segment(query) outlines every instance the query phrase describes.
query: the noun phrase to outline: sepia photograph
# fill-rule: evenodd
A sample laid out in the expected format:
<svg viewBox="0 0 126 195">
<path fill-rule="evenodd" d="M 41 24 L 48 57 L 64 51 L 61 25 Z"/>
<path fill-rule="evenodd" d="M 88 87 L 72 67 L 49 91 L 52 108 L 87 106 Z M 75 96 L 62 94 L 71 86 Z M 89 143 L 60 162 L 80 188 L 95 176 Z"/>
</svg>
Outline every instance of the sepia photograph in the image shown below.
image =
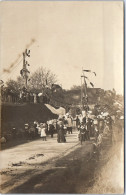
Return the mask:
<svg viewBox="0 0 126 195">
<path fill-rule="evenodd" d="M 0 111 L 0 194 L 124 194 L 124 95 L 124 1 L 55 1 L 1 1 L 0 6 Z"/>
</svg>

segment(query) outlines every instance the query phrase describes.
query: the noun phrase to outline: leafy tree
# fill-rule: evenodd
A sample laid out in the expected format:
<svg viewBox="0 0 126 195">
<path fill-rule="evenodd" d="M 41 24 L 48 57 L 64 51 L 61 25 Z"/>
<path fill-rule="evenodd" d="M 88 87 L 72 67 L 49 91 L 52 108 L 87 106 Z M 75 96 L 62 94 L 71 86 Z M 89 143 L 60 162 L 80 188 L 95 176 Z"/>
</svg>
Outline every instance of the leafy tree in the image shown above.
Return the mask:
<svg viewBox="0 0 126 195">
<path fill-rule="evenodd" d="M 51 88 L 51 85 L 57 82 L 57 78 L 55 74 L 54 74 L 49 70 L 45 68 L 41 67 L 38 69 L 31 75 L 28 87 L 29 89 L 35 92 L 35 91 L 40 92 L 41 92 L 47 88 Z"/>
<path fill-rule="evenodd" d="M 40 68 L 32 74 L 29 81 L 28 82 L 28 91 L 37 92 L 41 92 L 45 90 L 46 88 L 46 90 L 51 87 L 52 84 L 56 83 L 57 79 L 56 80 L 56 75 L 51 72 L 52 71 L 45 69 L 47 68 L 40 67 L 42 68 Z M 24 81 L 22 77 L 20 76 L 15 80 L 11 79 L 6 82 L 7 88 L 9 88 L 11 90 L 18 92 L 24 87 Z"/>
</svg>

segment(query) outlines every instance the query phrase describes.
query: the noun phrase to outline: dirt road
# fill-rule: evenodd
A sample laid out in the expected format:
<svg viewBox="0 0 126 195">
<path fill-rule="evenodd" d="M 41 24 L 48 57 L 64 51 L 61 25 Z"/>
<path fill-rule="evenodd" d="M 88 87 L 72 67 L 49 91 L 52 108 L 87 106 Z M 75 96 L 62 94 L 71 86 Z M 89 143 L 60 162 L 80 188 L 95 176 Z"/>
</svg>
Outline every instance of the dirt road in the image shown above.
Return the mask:
<svg viewBox="0 0 126 195">
<path fill-rule="evenodd" d="M 2 193 L 59 193 L 63 193 L 74 192 L 73 186 L 75 185 L 71 178 L 76 175 L 73 171 L 78 172 L 78 161 L 80 167 L 80 160 L 85 160 L 85 155 L 89 154 L 92 149 L 92 141 L 86 141 L 82 147 L 78 141 L 77 134 L 76 130 L 71 134 L 67 134 L 67 143 L 57 143 L 56 135 L 52 138 L 48 137 L 45 142 L 40 139 L 24 144 L 18 146 L 10 149 L 5 150 L 1 152 L 1 160 L 2 158 L 1 167 L 2 171 L 1 172 L 2 186 L 1 184 Z M 63 181 L 68 183 L 62 185 Z M 65 185 L 69 188 L 63 187 Z"/>
<path fill-rule="evenodd" d="M 110 137 L 108 136 L 103 138 L 103 145 L 101 159 L 99 159 L 99 155 L 93 153 L 93 138 L 89 141 L 85 141 L 81 146 L 77 136 L 77 131 L 75 130 L 72 134 L 68 134 L 66 138 L 68 143 L 57 143 L 56 134 L 53 139 L 48 137 L 46 143 L 41 140 L 35 140 L 35 141 L 20 145 L 16 147 L 2 151 L 1 153 L 1 157 L 3 161 L 1 165 L 2 167 L 1 175 L 2 183 L 1 187 L 2 193 L 80 193 L 84 193 L 88 192 L 88 189 L 92 189 L 92 186 L 95 186 L 96 178 L 96 174 L 98 178 L 101 173 L 100 171 L 100 167 L 105 166 L 113 152 L 113 150 L 107 158 L 105 157 L 109 150 L 111 146 Z M 112 168 L 109 164 L 110 170 L 107 167 L 106 173 L 108 174 Z M 98 187 L 95 193 L 98 193 L 99 187 Z M 104 175 L 102 179 L 103 181 Z"/>
</svg>

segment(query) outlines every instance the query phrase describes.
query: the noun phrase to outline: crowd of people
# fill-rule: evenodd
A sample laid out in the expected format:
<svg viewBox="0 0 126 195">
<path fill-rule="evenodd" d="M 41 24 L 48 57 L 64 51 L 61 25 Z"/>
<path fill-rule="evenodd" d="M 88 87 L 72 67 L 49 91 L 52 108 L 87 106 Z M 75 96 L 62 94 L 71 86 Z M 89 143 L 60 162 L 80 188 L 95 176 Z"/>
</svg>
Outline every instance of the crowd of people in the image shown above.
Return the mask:
<svg viewBox="0 0 126 195">
<path fill-rule="evenodd" d="M 38 138 L 40 137 L 44 141 L 48 140 L 45 138 L 48 136 L 50 136 L 52 139 L 54 134 L 57 134 L 57 140 L 60 144 L 60 142 L 65 142 L 65 135 L 68 131 L 68 133 L 72 133 L 72 121 L 73 121 L 71 116 L 67 115 L 64 116 L 59 116 L 59 118 L 57 119 L 52 119 L 45 122 L 44 123 L 36 121 L 23 124 L 25 125 L 23 126 L 18 128 L 14 126 L 10 126 L 10 131 L 7 133 L 12 136 L 9 137 L 5 135 L 3 135 L 1 136 L 5 138 L 3 139 L 2 137 L 2 142 L 4 142 L 8 141 L 9 139 L 14 140 L 19 138 L 20 139 L 33 140 Z M 6 138 L 6 141 L 5 140 Z"/>
<path fill-rule="evenodd" d="M 2 87 L 1 90 L 1 98 L 2 102 L 15 103 L 49 103 L 50 101 L 49 95 L 46 93 L 37 93 L 33 92 L 35 93 L 29 91 L 24 87 L 17 92 L 16 91 L 6 87 Z"/>
<path fill-rule="evenodd" d="M 77 128 L 79 132 L 78 135 L 80 142 L 81 140 L 81 145 L 83 141 L 90 140 L 90 137 L 95 137 L 95 142 L 98 143 L 99 139 L 103 133 L 108 132 L 106 131 L 111 131 L 112 133 L 112 125 L 114 121 L 110 115 L 104 116 L 100 115 L 96 116 L 91 116 L 85 115 L 87 116 L 80 116 L 76 118 L 76 122 Z"/>
<path fill-rule="evenodd" d="M 66 115 L 61 117 L 61 116 L 57 119 L 48 120 L 46 123 L 39 123 L 36 121 L 34 121 L 34 124 L 30 126 L 28 125 L 30 124 L 25 124 L 25 128 L 26 138 L 29 139 L 33 139 L 37 137 L 41 137 L 43 141 L 46 141 L 47 134 L 48 136 L 49 134 L 52 139 L 55 132 L 56 133 L 57 133 L 57 143 L 66 142 L 66 138 L 65 137 L 66 133 L 72 134 L 72 124 L 73 120 L 71 116 L 70 115 Z"/>
<path fill-rule="evenodd" d="M 82 145 L 83 140 L 84 141 L 90 140 L 91 137 L 94 137 L 96 142 L 98 142 L 99 135 L 102 135 L 106 128 L 107 128 L 112 131 L 112 124 L 114 121 L 111 116 L 107 115 L 107 116 L 98 115 L 100 116 L 93 116 L 86 112 L 85 115 L 79 114 L 81 115 L 78 115 L 74 118 L 68 113 L 63 116 L 59 116 L 59 117 L 60 118 L 56 119 L 49 120 L 44 123 L 39 122 L 35 121 L 32 123 L 26 123 L 22 129 L 17 129 L 17 128 L 13 126 L 11 130 L 12 139 L 18 138 L 18 136 L 21 140 L 21 136 L 27 140 L 33 140 L 38 138 L 42 138 L 43 142 L 47 140 L 47 136 L 49 136 L 53 139 L 54 134 L 57 134 L 57 142 L 60 143 L 64 143 L 68 140 L 66 140 L 67 134 L 72 134 L 73 132 L 73 123 L 76 124 L 76 128 L 78 132 L 78 141 L 79 139 Z"/>
</svg>

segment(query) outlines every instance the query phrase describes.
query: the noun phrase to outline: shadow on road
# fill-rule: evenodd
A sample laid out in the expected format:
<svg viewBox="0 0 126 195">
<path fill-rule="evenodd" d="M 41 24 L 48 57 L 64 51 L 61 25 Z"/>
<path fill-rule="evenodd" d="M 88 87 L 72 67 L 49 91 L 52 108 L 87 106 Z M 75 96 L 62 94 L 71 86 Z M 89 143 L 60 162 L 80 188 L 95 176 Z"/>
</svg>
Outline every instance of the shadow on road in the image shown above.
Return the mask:
<svg viewBox="0 0 126 195">
<path fill-rule="evenodd" d="M 18 180 L 25 178 L 27 175 L 28 179 L 26 181 L 24 180 L 23 184 L 20 185 L 9 191 L 7 192 L 10 193 L 78 193 L 78 188 L 79 190 L 82 185 L 85 190 L 85 193 L 89 185 L 93 185 L 94 172 L 97 165 L 96 161 L 92 160 L 91 161 L 91 156 L 93 148 L 91 143 L 89 144 L 84 143 L 84 144 L 74 151 L 63 157 L 54 161 L 53 159 L 45 164 L 41 163 L 36 165 L 35 169 L 30 171 L 26 171 L 22 174 L 18 174 L 15 178 L 15 179 L 10 181 L 8 184 L 4 183 L 2 186 L 3 191 L 6 185 L 11 186 L 13 182 L 18 182 Z"/>
</svg>

